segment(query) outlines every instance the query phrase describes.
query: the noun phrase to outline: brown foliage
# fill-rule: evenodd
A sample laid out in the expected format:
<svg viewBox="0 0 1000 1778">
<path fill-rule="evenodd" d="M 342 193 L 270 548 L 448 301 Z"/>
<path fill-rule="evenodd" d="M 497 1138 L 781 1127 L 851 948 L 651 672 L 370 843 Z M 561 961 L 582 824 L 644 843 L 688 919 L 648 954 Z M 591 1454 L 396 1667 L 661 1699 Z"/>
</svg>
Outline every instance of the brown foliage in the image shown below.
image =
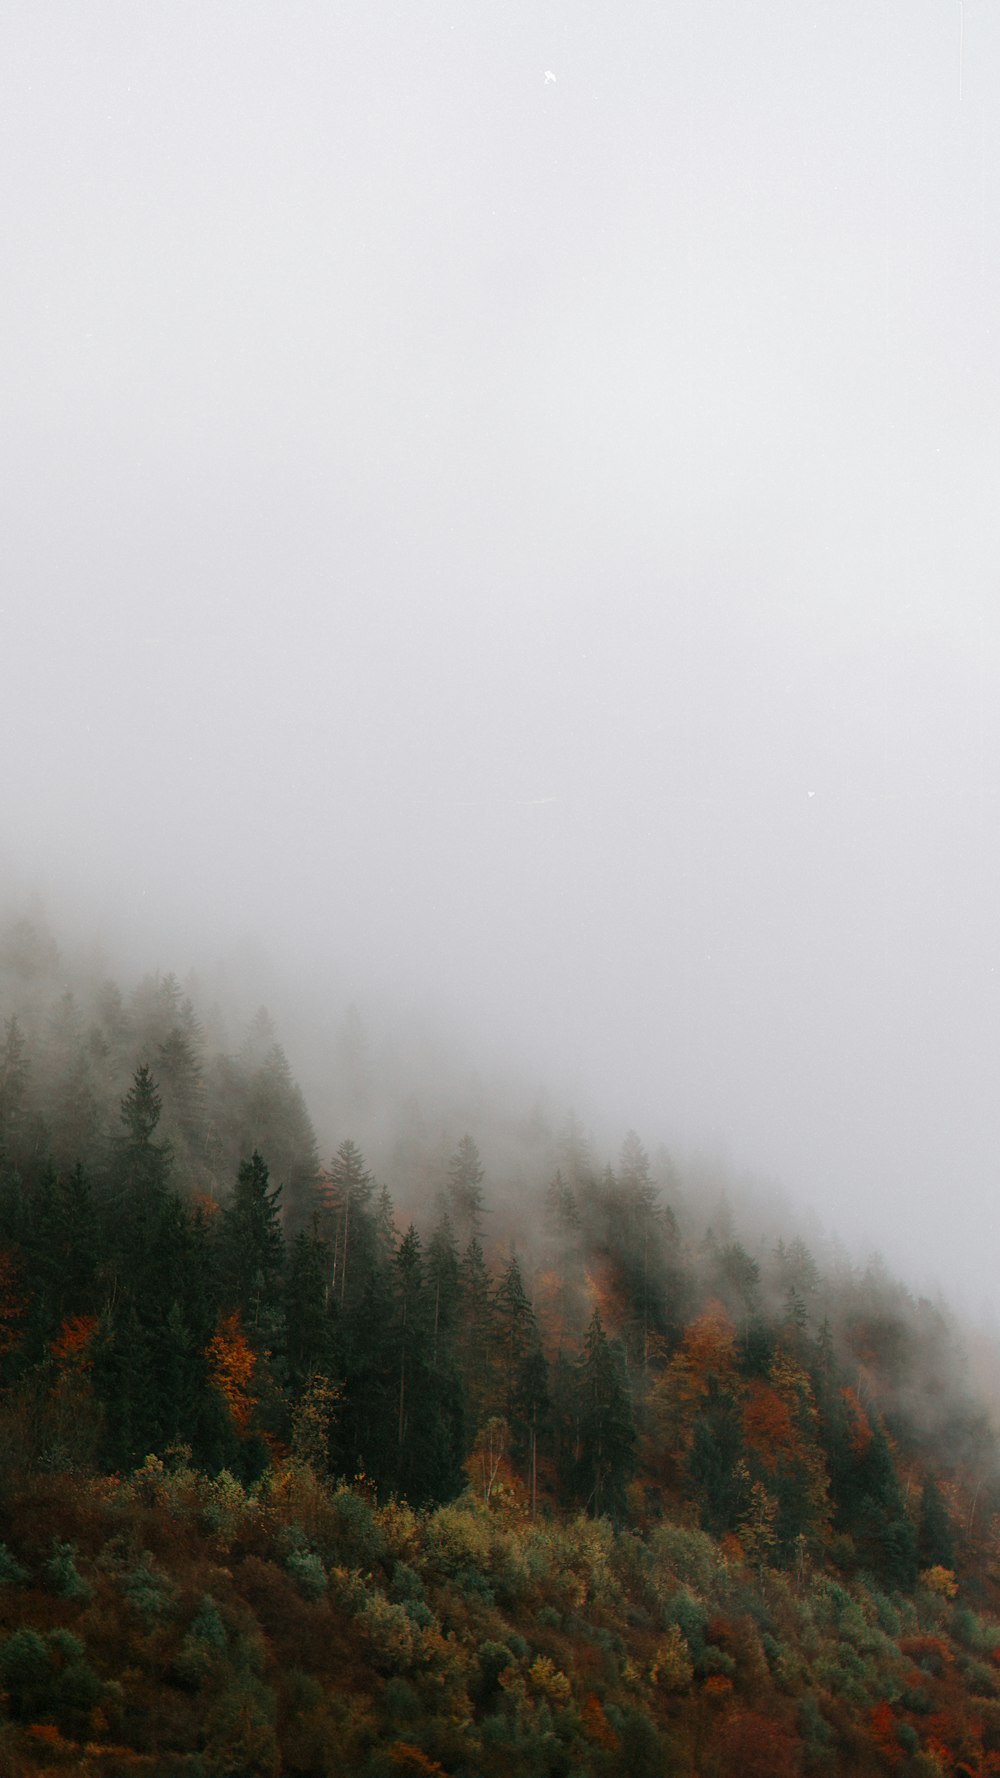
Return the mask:
<svg viewBox="0 0 1000 1778">
<path fill-rule="evenodd" d="M 722 1772 L 743 1778 L 798 1778 L 800 1744 L 797 1737 L 778 1721 L 757 1711 L 736 1707 L 726 1717 L 715 1736 L 715 1748 L 721 1756 L 720 1767 Z"/>
</svg>

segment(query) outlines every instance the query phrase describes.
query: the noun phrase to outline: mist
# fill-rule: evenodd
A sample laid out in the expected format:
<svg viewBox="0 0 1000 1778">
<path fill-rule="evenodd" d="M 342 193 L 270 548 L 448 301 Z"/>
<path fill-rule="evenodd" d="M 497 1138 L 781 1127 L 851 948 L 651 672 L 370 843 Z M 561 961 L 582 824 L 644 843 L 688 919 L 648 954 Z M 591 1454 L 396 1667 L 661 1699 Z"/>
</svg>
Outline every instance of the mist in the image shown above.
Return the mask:
<svg viewBox="0 0 1000 1778">
<path fill-rule="evenodd" d="M 903 1273 L 992 1313 L 1000 1055 L 998 952 L 998 228 L 1000 22 L 985 4 L 794 5 L 460 6 L 177 5 L 161 15 L 84 2 L 49 10 L 13 3 L 0 21 L 4 550 L 0 867 L 11 900 L 32 895 L 138 968 L 225 970 L 276 1011 L 322 1137 L 324 1081 L 310 1040 L 357 1004 L 376 1038 L 427 1030 L 487 1082 L 513 1076 L 579 1112 L 614 1152 L 625 1130 L 771 1181 L 847 1241 L 877 1245 Z"/>
</svg>

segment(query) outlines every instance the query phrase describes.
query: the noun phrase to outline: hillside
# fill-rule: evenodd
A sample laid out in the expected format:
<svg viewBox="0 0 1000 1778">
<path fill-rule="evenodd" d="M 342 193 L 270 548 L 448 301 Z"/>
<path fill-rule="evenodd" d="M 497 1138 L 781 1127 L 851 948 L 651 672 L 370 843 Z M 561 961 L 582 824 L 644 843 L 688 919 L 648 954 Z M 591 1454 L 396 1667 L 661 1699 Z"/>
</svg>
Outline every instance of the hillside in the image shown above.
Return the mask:
<svg viewBox="0 0 1000 1778">
<path fill-rule="evenodd" d="M 595 1153 L 578 1121 L 521 1114 L 495 1149 L 518 1157 L 516 1179 L 486 1168 L 478 1134 L 399 1102 L 382 1140 L 393 1169 L 382 1184 L 349 1130 L 322 1159 L 305 1102 L 266 1014 L 237 1036 L 167 975 L 124 991 L 95 965 L 66 962 L 43 931 L 20 922 L 0 945 L 0 1669 L 3 1773 L 296 1774 L 727 1775 L 1000 1773 L 1000 1483 L 995 1432 L 949 1315 L 871 1265 L 810 1252 L 796 1228 L 766 1239 L 632 1132 L 611 1161 Z"/>
</svg>

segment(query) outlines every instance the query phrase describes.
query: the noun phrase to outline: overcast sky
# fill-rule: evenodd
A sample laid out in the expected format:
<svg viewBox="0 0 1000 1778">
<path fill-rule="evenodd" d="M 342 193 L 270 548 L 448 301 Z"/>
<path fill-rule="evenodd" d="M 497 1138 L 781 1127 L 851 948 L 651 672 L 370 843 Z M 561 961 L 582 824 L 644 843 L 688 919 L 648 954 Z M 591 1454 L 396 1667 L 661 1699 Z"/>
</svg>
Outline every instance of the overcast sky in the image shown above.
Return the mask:
<svg viewBox="0 0 1000 1778">
<path fill-rule="evenodd" d="M 72 890 L 112 928 L 148 933 L 151 961 L 170 968 L 254 936 L 315 991 L 427 1001 L 484 1051 L 502 1047 L 653 1142 L 725 1144 L 734 1163 L 777 1176 L 833 1228 L 882 1242 L 893 1263 L 993 1297 L 1000 1199 L 1000 14 L 991 0 L 636 0 L 632 5 L 481 0 L 219 0 L 141 8 L 129 0 L 4 0 L 0 8 L 0 439 L 2 488 L 1 864 L 12 880 Z"/>
</svg>

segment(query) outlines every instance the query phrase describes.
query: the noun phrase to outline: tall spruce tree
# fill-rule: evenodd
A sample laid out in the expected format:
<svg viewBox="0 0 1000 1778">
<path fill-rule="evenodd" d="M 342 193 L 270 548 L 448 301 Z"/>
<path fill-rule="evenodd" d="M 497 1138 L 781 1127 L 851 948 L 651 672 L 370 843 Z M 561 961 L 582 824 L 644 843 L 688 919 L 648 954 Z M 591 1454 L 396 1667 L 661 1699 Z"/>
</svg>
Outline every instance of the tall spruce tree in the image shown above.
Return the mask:
<svg viewBox="0 0 1000 1778">
<path fill-rule="evenodd" d="M 619 1522 L 626 1516 L 626 1487 L 635 1470 L 635 1429 L 620 1345 L 608 1339 L 599 1310 L 595 1309 L 585 1336 L 584 1351 L 579 1368 L 579 1409 L 577 1463 L 577 1488 L 584 1505 L 594 1518 L 606 1515 Z"/>
<path fill-rule="evenodd" d="M 447 1188 L 449 1209 L 457 1231 L 460 1243 L 482 1239 L 485 1202 L 482 1186 L 485 1175 L 477 1145 L 467 1133 L 461 1139 L 448 1167 L 448 1184 Z"/>
<path fill-rule="evenodd" d="M 285 1254 L 280 1212 L 281 1186 L 271 1186 L 268 1166 L 256 1149 L 250 1159 L 241 1165 L 231 1199 L 221 1213 L 219 1239 L 219 1260 L 225 1305 L 230 1309 L 239 1309 L 247 1335 L 260 1344 L 270 1343 L 280 1320 L 282 1276 Z"/>
</svg>

